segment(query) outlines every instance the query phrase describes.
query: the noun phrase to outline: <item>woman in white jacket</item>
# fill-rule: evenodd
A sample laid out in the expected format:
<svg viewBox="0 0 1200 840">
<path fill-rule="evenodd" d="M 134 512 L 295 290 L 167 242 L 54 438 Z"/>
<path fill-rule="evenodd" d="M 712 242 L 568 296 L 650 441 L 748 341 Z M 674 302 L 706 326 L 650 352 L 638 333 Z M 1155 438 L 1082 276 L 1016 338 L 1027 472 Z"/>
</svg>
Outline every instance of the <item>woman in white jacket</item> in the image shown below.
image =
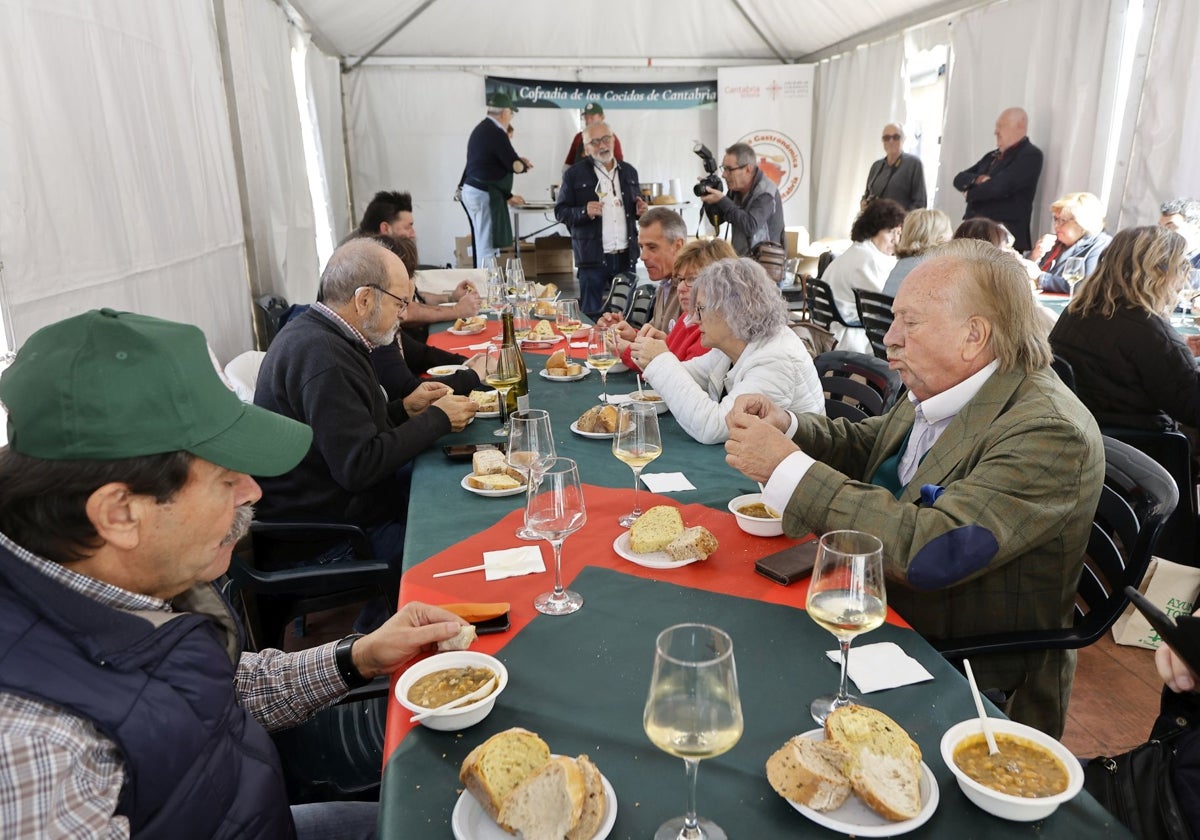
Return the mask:
<svg viewBox="0 0 1200 840">
<path fill-rule="evenodd" d="M 692 317 L 700 323 L 701 343 L 711 351 L 683 363 L 656 343 L 635 343 L 632 356 L 642 369 L 646 380 L 662 397 L 682 428 L 697 441 L 706 444 L 724 443 L 729 434 L 724 420 L 739 394 L 760 392 L 788 411 L 824 413 L 824 399 L 819 378 L 805 345 L 788 326 L 785 301 L 760 265 L 749 258 L 720 260 L 700 271 L 692 295 Z"/>
</svg>

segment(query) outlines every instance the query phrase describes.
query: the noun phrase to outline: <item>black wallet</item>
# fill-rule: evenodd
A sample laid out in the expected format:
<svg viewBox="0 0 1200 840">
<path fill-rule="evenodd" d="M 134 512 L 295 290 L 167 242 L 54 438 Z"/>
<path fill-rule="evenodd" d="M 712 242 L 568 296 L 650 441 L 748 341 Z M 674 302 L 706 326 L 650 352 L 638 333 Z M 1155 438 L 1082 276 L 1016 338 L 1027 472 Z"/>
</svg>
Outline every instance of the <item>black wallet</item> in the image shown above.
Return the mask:
<svg viewBox="0 0 1200 840">
<path fill-rule="evenodd" d="M 819 540 L 813 538 L 807 542 L 789 547 L 760 559 L 755 563 L 755 571 L 779 584 L 786 586 L 811 574 L 815 561 Z"/>
<path fill-rule="evenodd" d="M 1200 617 L 1184 615 L 1173 618 L 1168 616 L 1132 586 L 1126 586 L 1125 592 L 1137 609 L 1142 613 L 1164 642 L 1196 673 L 1200 673 Z"/>
</svg>

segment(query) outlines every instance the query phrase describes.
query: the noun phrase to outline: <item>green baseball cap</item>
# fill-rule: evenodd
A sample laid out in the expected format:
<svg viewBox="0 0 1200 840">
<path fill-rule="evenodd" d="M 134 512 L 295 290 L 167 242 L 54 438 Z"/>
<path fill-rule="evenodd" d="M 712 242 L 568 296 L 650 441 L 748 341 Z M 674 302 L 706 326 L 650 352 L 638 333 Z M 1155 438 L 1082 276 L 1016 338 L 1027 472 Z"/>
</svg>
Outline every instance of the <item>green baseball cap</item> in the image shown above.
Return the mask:
<svg viewBox="0 0 1200 840">
<path fill-rule="evenodd" d="M 581 113 L 585 116 L 599 115 L 604 116 L 604 111 L 600 103 L 593 102 L 587 104 Z"/>
<path fill-rule="evenodd" d="M 486 103 L 489 108 L 509 109 L 516 113 L 520 110 L 514 106 L 512 98 L 509 93 L 502 91 L 496 91 L 489 96 Z"/>
<path fill-rule="evenodd" d="M 0 377 L 0 400 L 8 411 L 9 446 L 18 453 L 48 460 L 114 460 L 183 450 L 224 468 L 253 475 L 272 476 L 287 472 L 303 458 L 311 445 L 312 431 L 308 426 L 240 400 L 222 381 L 213 365 L 203 333 L 195 326 L 102 308 L 41 328 L 26 341 L 10 367 Z"/>
</svg>

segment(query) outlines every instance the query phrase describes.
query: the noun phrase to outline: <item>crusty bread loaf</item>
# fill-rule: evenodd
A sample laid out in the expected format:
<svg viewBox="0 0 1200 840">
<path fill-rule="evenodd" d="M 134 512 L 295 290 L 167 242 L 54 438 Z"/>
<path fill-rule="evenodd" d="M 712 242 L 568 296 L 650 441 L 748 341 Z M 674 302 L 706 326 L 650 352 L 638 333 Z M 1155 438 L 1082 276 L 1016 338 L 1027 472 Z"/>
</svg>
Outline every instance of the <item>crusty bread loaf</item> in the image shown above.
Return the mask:
<svg viewBox="0 0 1200 840">
<path fill-rule="evenodd" d="M 467 477 L 467 484 L 476 489 L 496 491 L 501 490 L 511 490 L 521 487 L 524 482 L 510 475 L 506 472 L 481 475 L 471 475 Z"/>
<path fill-rule="evenodd" d="M 488 815 L 498 821 L 502 801 L 517 788 L 520 783 L 550 761 L 550 748 L 537 734 L 521 728 L 511 728 L 493 736 L 472 750 L 464 760 L 460 770 L 459 779 Z"/>
<path fill-rule="evenodd" d="M 849 748 L 866 743 L 875 751 L 919 763 L 922 758 L 920 748 L 900 725 L 880 711 L 862 705 L 851 705 L 834 710 L 826 719 L 824 726 L 827 739 L 840 743 Z"/>
<path fill-rule="evenodd" d="M 704 560 L 718 548 L 718 541 L 712 533 L 702 526 L 696 526 L 684 529 L 675 539 L 668 543 L 665 549 L 671 559 L 681 561 L 693 559 Z"/>
<path fill-rule="evenodd" d="M 603 785 L 602 777 L 598 769 L 587 755 L 580 755 L 575 760 L 583 777 L 585 793 L 582 809 L 577 824 L 566 834 L 566 840 L 591 840 L 598 832 L 604 820 L 607 808 L 606 794 Z"/>
<path fill-rule="evenodd" d="M 663 550 L 685 530 L 679 509 L 668 505 L 659 505 L 646 510 L 633 524 L 630 530 L 630 547 L 632 551 L 639 554 L 655 552 Z"/>
<path fill-rule="evenodd" d="M 826 738 L 842 746 L 849 755 L 848 774 L 852 789 L 873 810 L 890 820 L 906 820 L 917 816 L 921 809 L 920 783 L 921 773 L 921 749 L 896 722 L 882 712 L 862 706 L 849 706 L 833 711 L 825 721 Z"/>
<path fill-rule="evenodd" d="M 553 759 L 523 781 L 509 794 L 502 797 L 497 822 L 502 827 L 520 832 L 523 840 L 562 840 L 580 820 L 585 796 L 584 775 L 575 759 L 561 756 Z"/>
<path fill-rule="evenodd" d="M 475 628 L 472 624 L 468 624 L 461 627 L 459 631 L 454 637 L 437 643 L 437 651 L 459 651 L 468 649 L 472 643 L 477 639 L 477 633 Z"/>
<path fill-rule="evenodd" d="M 851 787 L 845 772 L 848 756 L 842 747 L 835 743 L 794 736 L 768 759 L 766 766 L 769 783 L 782 797 L 822 812 L 839 808 L 851 794 Z"/>
<path fill-rule="evenodd" d="M 617 410 L 615 406 L 609 405 L 597 405 L 585 412 L 577 421 L 576 426 L 581 431 L 592 433 L 610 433 L 615 431 L 617 420 Z"/>
<path fill-rule="evenodd" d="M 472 471 L 475 476 L 482 476 L 504 474 L 508 466 L 505 454 L 497 449 L 488 449 L 475 451 L 472 456 Z"/>
</svg>

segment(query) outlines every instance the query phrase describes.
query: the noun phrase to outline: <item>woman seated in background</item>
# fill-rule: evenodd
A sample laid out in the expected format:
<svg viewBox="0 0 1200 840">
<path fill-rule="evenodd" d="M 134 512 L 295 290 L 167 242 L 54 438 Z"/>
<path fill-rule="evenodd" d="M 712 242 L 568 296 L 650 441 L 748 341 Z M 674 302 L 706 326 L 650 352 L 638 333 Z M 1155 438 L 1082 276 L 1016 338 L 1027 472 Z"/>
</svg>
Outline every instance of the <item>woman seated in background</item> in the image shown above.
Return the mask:
<svg viewBox="0 0 1200 840">
<path fill-rule="evenodd" d="M 1070 258 L 1081 258 L 1084 262 L 1084 277 L 1090 276 L 1095 270 L 1101 255 L 1112 239 L 1104 230 L 1103 208 L 1098 198 L 1089 192 L 1067 194 L 1050 205 L 1055 233 L 1042 236 L 1035 244 L 1025 265 L 1031 279 L 1044 291 L 1067 293 L 1071 291 L 1070 285 L 1063 275 L 1064 262 Z"/>
<path fill-rule="evenodd" d="M 923 254 L 929 248 L 950 241 L 952 234 L 951 221 L 947 215 L 939 210 L 922 208 L 909 211 L 904 220 L 901 230 L 900 238 L 895 250 L 898 261 L 891 271 L 881 291 L 885 295 L 894 298 L 901 282 L 914 267 L 924 259 Z"/>
<path fill-rule="evenodd" d="M 1004 225 L 984 217 L 976 217 L 969 219 L 963 220 L 953 234 L 953 239 L 976 239 L 988 242 L 1003 250 L 1015 253 L 1012 248 L 1015 238 Z"/>
<path fill-rule="evenodd" d="M 854 222 L 850 233 L 854 244 L 831 262 L 820 279 L 831 287 L 837 309 L 843 321 L 856 327 L 849 329 L 835 323 L 832 330 L 838 339 L 838 349 L 850 350 L 867 353 L 871 352 L 865 331 L 860 328 L 854 296 L 854 288 L 880 292 L 896 262 L 894 253 L 906 212 L 897 202 L 887 199 L 875 199 L 870 202 Z"/>
<path fill-rule="evenodd" d="M 1120 231 L 1102 255 L 1095 273 L 1080 284 L 1074 297 L 1049 335 L 1053 351 L 1067 360 L 1073 368 L 1077 394 L 1101 425 L 1158 430 L 1174 429 L 1177 422 L 1200 427 L 1200 374 L 1193 355 L 1200 350 L 1200 336 L 1188 336 L 1186 341 L 1169 323 L 1168 316 L 1192 268 L 1186 258 L 1187 246 L 1183 236 L 1156 226 L 1143 226 Z"/>
<path fill-rule="evenodd" d="M 618 340 L 622 361 L 626 366 L 637 371 L 642 370 L 632 358 L 632 349 L 635 341 L 642 341 L 644 346 L 654 346 L 654 355 L 664 352 L 669 352 L 683 362 L 709 351 L 700 341 L 699 325 L 691 314 L 691 293 L 696 277 L 703 268 L 719 260 L 736 257 L 736 253 L 728 241 L 719 239 L 689 241 L 681 250 L 675 259 L 671 281 L 677 291 L 681 309 L 680 316 L 669 325 L 669 332 L 664 332 L 647 323 L 638 332 L 634 341 Z"/>
<path fill-rule="evenodd" d="M 710 351 L 684 363 L 656 343 L 640 339 L 634 343 L 633 360 L 642 368 L 646 381 L 660 394 L 683 430 L 703 444 L 722 443 L 728 436 L 725 418 L 740 393 L 762 393 L 786 410 L 824 413 L 824 398 L 818 374 L 802 341 L 788 326 L 786 304 L 762 267 L 750 258 L 736 258 L 717 261 L 700 271 L 692 291 L 691 315 L 699 325 L 700 341 Z"/>
</svg>

